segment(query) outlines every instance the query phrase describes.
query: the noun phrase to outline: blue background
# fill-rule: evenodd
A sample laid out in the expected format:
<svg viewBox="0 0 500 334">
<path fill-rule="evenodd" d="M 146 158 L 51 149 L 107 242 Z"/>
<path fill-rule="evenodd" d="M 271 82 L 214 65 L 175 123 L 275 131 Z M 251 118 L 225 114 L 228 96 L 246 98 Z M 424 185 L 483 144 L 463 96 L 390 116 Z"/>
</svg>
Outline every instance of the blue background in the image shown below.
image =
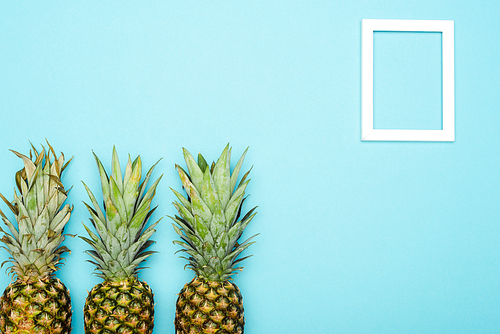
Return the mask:
<svg viewBox="0 0 500 334">
<path fill-rule="evenodd" d="M 498 333 L 500 329 L 499 138 L 500 115 L 498 43 L 500 6 L 498 1 L 404 0 L 369 0 L 361 1 L 143 2 L 54 1 L 26 4 L 7 0 L 0 4 L 0 192 L 12 199 L 15 173 L 23 163 L 7 149 L 28 153 L 30 140 L 37 145 L 47 138 L 56 149 L 74 158 L 63 179 L 66 186 L 75 185 L 67 202 L 76 205 L 66 232 L 86 235 L 81 223 L 90 218 L 81 200 L 88 201 L 81 179 L 99 196 L 99 180 L 92 149 L 109 169 L 113 144 L 124 164 L 128 153 L 141 156 L 147 168 L 163 156 L 153 176 L 164 175 L 157 191 L 155 219 L 175 213 L 170 187 L 182 190 L 173 164 L 183 163 L 181 146 L 214 161 L 229 141 L 233 148 L 233 164 L 247 146 L 251 146 L 243 168 L 253 167 L 245 210 L 258 204 L 259 212 L 244 236 L 260 233 L 255 244 L 244 253 L 255 255 L 244 261 L 245 270 L 234 278 L 244 295 L 247 333 Z M 360 142 L 361 20 L 365 18 L 402 19 L 447 19 L 455 21 L 456 141 L 451 143 L 427 142 Z M 440 34 L 375 33 L 375 124 L 377 128 L 441 128 Z M 161 253 L 151 256 L 141 276 L 155 291 L 156 310 L 155 333 L 172 333 L 176 294 L 194 274 L 183 268 L 185 262 L 172 254 L 179 248 L 171 243 L 177 237 L 167 217 L 158 225 L 152 249 Z M 83 334 L 83 305 L 88 291 L 101 280 L 91 275 L 94 266 L 86 262 L 86 244 L 77 237 L 64 242 L 73 251 L 58 276 L 72 291 L 74 333 Z M 7 287 L 11 278 L 1 275 L 0 286 Z"/>
</svg>

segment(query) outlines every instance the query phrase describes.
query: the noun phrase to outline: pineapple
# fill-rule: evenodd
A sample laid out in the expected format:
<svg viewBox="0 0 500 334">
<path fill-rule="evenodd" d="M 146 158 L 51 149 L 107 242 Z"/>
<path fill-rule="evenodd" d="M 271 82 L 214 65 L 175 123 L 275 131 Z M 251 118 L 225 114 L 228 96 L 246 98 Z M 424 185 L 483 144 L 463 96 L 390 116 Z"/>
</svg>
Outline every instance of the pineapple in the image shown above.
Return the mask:
<svg viewBox="0 0 500 334">
<path fill-rule="evenodd" d="M 8 271 L 17 279 L 7 287 L 0 300 L 0 333 L 39 334 L 70 333 L 72 312 L 69 290 L 54 275 L 63 260 L 62 254 L 71 251 L 60 244 L 65 240 L 64 229 L 70 218 L 73 207 L 68 204 L 61 208 L 68 194 L 61 182 L 61 176 L 70 161 L 65 164 L 63 153 L 58 158 L 48 142 L 49 151 L 42 147 L 40 154 L 32 145 L 34 158 L 30 150 L 30 157 L 13 151 L 24 162 L 24 168 L 16 173 L 15 178 L 19 194 L 15 191 L 14 200 L 11 204 L 4 196 L 0 195 L 15 216 L 18 226 L 11 223 L 4 213 L 0 210 L 0 214 L 10 233 L 0 228 L 4 235 L 1 240 L 10 256 L 8 262 L 12 263 Z"/>
<path fill-rule="evenodd" d="M 150 188 L 145 189 L 156 163 L 148 172 L 141 184 L 142 162 L 138 156 L 133 163 L 129 157 L 123 178 L 115 147 L 113 148 L 112 163 L 112 172 L 109 178 L 100 160 L 94 155 L 99 171 L 103 193 L 104 211 L 100 207 L 90 189 L 84 184 L 93 206 L 85 204 L 91 216 L 90 220 L 97 233 L 93 233 L 88 227 L 84 225 L 91 239 L 82 237 L 93 249 L 86 251 L 94 260 L 88 260 L 96 266 L 97 275 L 105 280 L 97 285 L 89 292 L 84 308 L 84 319 L 85 333 L 97 333 L 148 334 L 152 333 L 154 324 L 154 307 L 153 292 L 146 282 L 140 281 L 137 276 L 141 263 L 154 252 L 145 250 L 154 242 L 149 239 L 155 231 L 154 228 L 159 221 L 146 228 L 146 224 L 156 208 L 151 209 L 151 203 L 161 176 L 153 184 Z"/>
<path fill-rule="evenodd" d="M 171 217 L 174 221 L 174 229 L 183 241 L 173 241 L 184 248 L 179 251 L 187 253 L 189 257 L 181 257 L 189 262 L 186 266 L 193 270 L 197 276 L 185 285 L 178 296 L 174 323 L 177 334 L 211 333 L 224 334 L 244 332 L 244 313 L 241 293 L 236 285 L 231 281 L 232 274 L 243 269 L 238 264 L 247 257 L 237 259 L 241 252 L 255 242 L 249 242 L 254 236 L 239 244 L 238 240 L 246 227 L 257 213 L 252 209 L 240 219 L 241 206 L 245 199 L 244 194 L 249 181 L 246 179 L 250 171 L 245 174 L 235 190 L 235 187 L 244 158 L 248 149 L 243 153 L 231 175 L 230 170 L 231 149 L 227 145 L 218 160 L 209 167 L 203 156 L 199 154 L 197 163 L 187 150 L 183 149 L 185 161 L 188 167 L 189 175 L 180 166 L 175 165 L 187 195 L 187 199 L 178 192 L 172 189 L 179 201 L 173 203 L 180 216 Z"/>
</svg>

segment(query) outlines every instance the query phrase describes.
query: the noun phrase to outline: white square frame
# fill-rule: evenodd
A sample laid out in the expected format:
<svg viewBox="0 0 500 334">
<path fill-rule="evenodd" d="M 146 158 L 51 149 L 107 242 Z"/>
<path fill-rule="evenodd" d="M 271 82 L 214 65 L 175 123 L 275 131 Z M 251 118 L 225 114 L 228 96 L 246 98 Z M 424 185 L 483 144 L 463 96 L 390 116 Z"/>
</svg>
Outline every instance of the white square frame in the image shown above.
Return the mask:
<svg viewBox="0 0 500 334">
<path fill-rule="evenodd" d="M 361 141 L 455 141 L 454 71 L 454 20 L 410 20 L 362 19 L 362 43 L 361 47 L 362 55 L 362 99 L 361 103 L 362 115 Z M 392 129 L 373 129 L 373 122 L 373 35 L 374 31 L 422 32 L 442 32 L 442 116 L 443 122 L 441 130 L 414 130 Z"/>
</svg>

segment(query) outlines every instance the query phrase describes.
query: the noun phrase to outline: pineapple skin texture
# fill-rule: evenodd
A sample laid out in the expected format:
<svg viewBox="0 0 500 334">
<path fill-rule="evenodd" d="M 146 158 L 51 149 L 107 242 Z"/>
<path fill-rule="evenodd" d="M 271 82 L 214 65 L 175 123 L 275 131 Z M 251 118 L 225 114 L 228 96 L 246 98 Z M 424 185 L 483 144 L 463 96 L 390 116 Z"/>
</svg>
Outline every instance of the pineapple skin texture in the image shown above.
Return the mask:
<svg viewBox="0 0 500 334">
<path fill-rule="evenodd" d="M 185 284 L 178 296 L 176 307 L 176 313 L 174 323 L 177 334 L 244 334 L 244 313 L 242 296 L 238 287 L 233 283 L 228 280 L 220 282 L 218 281 L 208 281 L 196 276 L 191 282 Z"/>
<path fill-rule="evenodd" d="M 152 290 L 147 283 L 133 278 L 117 282 L 105 281 L 95 286 L 89 293 L 84 308 L 84 325 L 86 334 L 112 334 L 116 333 L 125 334 L 152 334 L 154 325 L 154 302 Z"/>
<path fill-rule="evenodd" d="M 59 279 L 55 278 L 48 278 L 33 282 L 25 282 L 17 280 L 9 285 L 5 290 L 0 300 L 0 327 L 1 333 L 10 334 L 70 334 L 71 330 L 71 323 L 72 311 L 69 291 Z"/>
</svg>

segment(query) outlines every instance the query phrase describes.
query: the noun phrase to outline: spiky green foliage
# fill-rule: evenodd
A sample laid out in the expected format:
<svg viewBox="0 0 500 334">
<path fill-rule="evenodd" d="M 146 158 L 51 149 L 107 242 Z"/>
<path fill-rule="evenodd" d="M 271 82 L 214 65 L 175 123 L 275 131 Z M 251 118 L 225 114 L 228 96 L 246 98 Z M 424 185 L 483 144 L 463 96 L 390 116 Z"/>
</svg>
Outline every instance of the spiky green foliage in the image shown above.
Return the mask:
<svg viewBox="0 0 500 334">
<path fill-rule="evenodd" d="M 20 194 L 14 193 L 14 202 L 9 202 L 1 193 L 0 196 L 14 214 L 17 222 L 17 227 L 11 223 L 4 213 L 0 209 L 0 214 L 10 233 L 0 228 L 4 235 L 1 240 L 10 256 L 8 262 L 12 263 L 8 271 L 22 281 L 36 281 L 40 278 L 52 276 L 63 259 L 61 255 L 70 250 L 61 244 L 64 240 L 64 229 L 70 218 L 72 207 L 68 204 L 61 208 L 68 194 L 61 182 L 61 175 L 70 161 L 64 164 L 64 153 L 58 157 L 48 142 L 49 150 L 42 149 L 40 153 L 32 146 L 34 157 L 30 149 L 30 158 L 13 150 L 17 156 L 23 160 L 24 168 L 17 172 L 15 176 L 16 184 Z"/>
<path fill-rule="evenodd" d="M 172 189 L 179 201 L 173 203 L 179 214 L 171 218 L 177 223 L 173 225 L 175 230 L 182 240 L 173 242 L 183 247 L 180 251 L 190 254 L 188 258 L 182 257 L 190 261 L 187 265 L 201 278 L 210 281 L 224 281 L 230 278 L 232 274 L 242 268 L 236 265 L 249 256 L 237 259 L 241 252 L 255 242 L 250 242 L 254 235 L 240 244 L 238 241 L 244 230 L 256 214 L 254 207 L 240 220 L 241 207 L 245 199 L 245 190 L 249 182 L 247 178 L 249 171 L 243 176 L 237 187 L 236 185 L 241 167 L 248 148 L 243 154 L 231 174 L 230 169 L 231 150 L 227 144 L 218 160 L 209 167 L 203 156 L 199 153 L 197 162 L 187 150 L 183 149 L 185 160 L 189 174 L 180 166 L 175 165 L 188 198 L 186 198 L 176 191 Z"/>
<path fill-rule="evenodd" d="M 121 281 L 135 276 L 140 269 L 139 265 L 154 252 L 145 250 L 155 242 L 149 239 L 155 231 L 155 227 L 159 221 L 146 228 L 147 222 L 157 207 L 151 209 L 151 203 L 161 176 L 147 190 L 147 184 L 156 164 L 151 167 L 141 184 L 142 164 L 140 155 L 132 162 L 129 156 L 123 177 L 115 147 L 113 148 L 112 163 L 112 172 L 109 178 L 99 158 L 94 154 L 101 180 L 104 209 L 101 209 L 95 197 L 88 187 L 84 184 L 93 206 L 85 204 L 91 216 L 90 220 L 97 234 L 84 225 L 91 239 L 82 237 L 94 250 L 85 251 L 94 259 L 88 261 L 96 265 L 97 275 L 108 281 Z"/>
</svg>

